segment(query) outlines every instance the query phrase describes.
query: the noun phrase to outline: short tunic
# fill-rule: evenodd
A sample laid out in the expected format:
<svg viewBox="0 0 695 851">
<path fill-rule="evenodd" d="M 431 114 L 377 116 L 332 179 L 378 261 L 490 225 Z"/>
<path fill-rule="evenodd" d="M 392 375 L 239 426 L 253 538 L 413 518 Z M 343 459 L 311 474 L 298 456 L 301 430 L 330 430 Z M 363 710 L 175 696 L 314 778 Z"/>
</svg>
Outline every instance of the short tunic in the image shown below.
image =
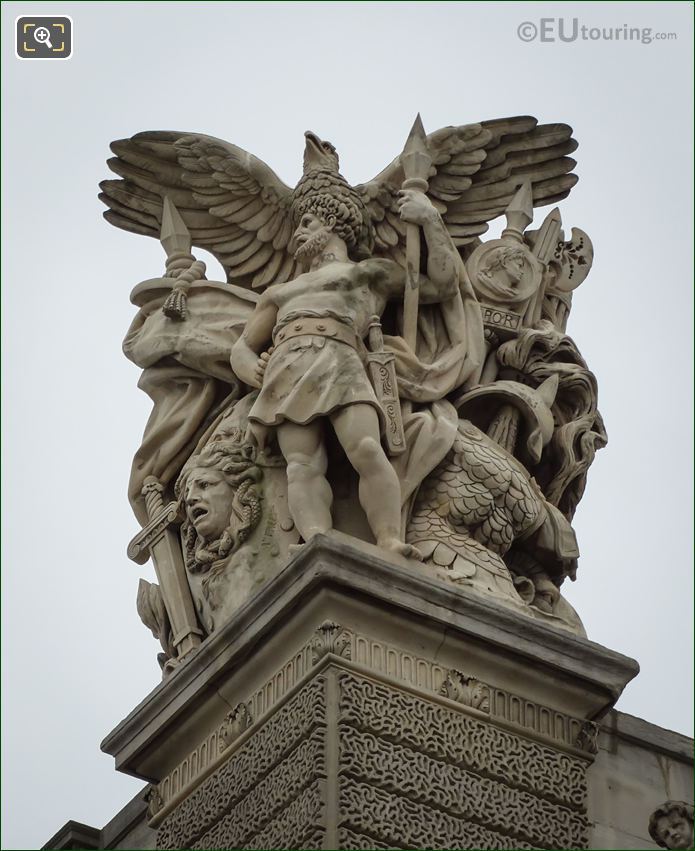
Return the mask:
<svg viewBox="0 0 695 851">
<path fill-rule="evenodd" d="M 253 420 L 269 426 L 274 426 L 288 420 L 300 425 L 306 424 L 319 417 L 327 416 L 345 406 L 360 403 L 370 404 L 376 409 L 383 426 L 383 413 L 360 357 L 352 346 L 328 337 L 316 335 L 301 335 L 279 345 L 271 356 L 264 374 L 263 384 L 248 416 Z"/>
</svg>

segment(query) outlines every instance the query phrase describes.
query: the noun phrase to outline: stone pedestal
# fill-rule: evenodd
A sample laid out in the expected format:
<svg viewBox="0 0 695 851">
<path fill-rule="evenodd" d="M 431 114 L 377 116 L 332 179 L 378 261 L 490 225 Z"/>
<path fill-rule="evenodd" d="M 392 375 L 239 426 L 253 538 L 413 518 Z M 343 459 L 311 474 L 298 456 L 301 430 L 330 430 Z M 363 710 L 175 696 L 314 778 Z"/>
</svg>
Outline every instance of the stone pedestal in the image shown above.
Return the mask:
<svg viewBox="0 0 695 851">
<path fill-rule="evenodd" d="M 597 721 L 607 712 L 638 669 L 635 661 L 501 606 L 471 591 L 446 584 L 415 564 L 385 559 L 383 552 L 343 535 L 315 538 L 295 559 L 138 706 L 104 741 L 102 748 L 116 758 L 116 768 L 155 783 L 150 798 L 150 825 L 156 828 L 159 848 L 588 848 L 590 823 L 587 814 L 587 773 L 597 750 Z"/>
</svg>

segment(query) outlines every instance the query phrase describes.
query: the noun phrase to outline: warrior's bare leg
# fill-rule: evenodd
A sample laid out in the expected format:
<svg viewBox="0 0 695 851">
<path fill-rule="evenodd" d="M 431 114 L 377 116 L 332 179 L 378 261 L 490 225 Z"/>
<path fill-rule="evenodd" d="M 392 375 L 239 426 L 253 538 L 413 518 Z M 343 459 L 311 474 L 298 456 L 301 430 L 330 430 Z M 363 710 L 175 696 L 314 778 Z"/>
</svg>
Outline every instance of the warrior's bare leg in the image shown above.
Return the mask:
<svg viewBox="0 0 695 851">
<path fill-rule="evenodd" d="M 373 407 L 365 403 L 358 403 L 344 407 L 330 416 L 336 435 L 353 467 L 359 475 L 359 498 L 377 543 L 381 547 L 410 557 L 421 558 L 415 547 L 402 541 L 400 532 L 401 526 L 401 492 L 399 480 L 381 444 L 378 416 Z"/>
<path fill-rule="evenodd" d="M 282 453 L 287 463 L 288 491 L 288 505 L 290 514 L 301 536 L 305 541 L 309 541 L 314 535 L 327 532 L 332 526 L 331 508 L 332 498 L 332 491 L 325 477 L 327 466 L 326 450 L 323 443 L 322 426 L 321 421 L 317 420 L 305 425 L 300 425 L 290 422 L 286 422 L 277 427 L 277 438 Z"/>
</svg>

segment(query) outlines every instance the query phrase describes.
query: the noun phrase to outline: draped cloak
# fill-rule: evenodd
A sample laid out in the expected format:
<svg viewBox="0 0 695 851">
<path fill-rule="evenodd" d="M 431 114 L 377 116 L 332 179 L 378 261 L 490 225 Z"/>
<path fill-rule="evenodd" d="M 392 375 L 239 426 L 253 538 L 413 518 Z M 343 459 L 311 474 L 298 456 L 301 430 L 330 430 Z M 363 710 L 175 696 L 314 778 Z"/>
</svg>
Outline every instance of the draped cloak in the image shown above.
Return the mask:
<svg viewBox="0 0 695 851">
<path fill-rule="evenodd" d="M 146 476 L 153 475 L 165 485 L 170 485 L 203 436 L 210 431 L 217 417 L 237 400 L 242 386 L 230 367 L 229 354 L 257 303 L 258 294 L 233 285 L 207 281 L 196 282 L 188 289 L 186 318 L 182 321 L 165 316 L 161 308 L 176 280 L 163 278 L 146 281 L 135 287 L 130 300 L 140 308 L 122 344 L 125 355 L 143 370 L 138 386 L 152 398 L 154 404 L 140 447 L 134 457 L 129 485 L 129 499 L 138 520 L 144 525 L 148 520 L 141 491 Z M 452 391 L 478 382 L 485 349 L 480 308 L 472 292 L 463 291 L 439 303 L 421 305 L 418 318 L 418 341 L 414 353 L 400 336 L 384 336 L 385 349 L 394 353 L 400 398 L 414 402 L 414 410 L 403 417 L 408 451 L 392 461 L 401 481 L 402 501 L 405 506 L 425 477 L 442 459 L 452 446 L 458 423 L 457 411 L 444 397 Z"/>
</svg>

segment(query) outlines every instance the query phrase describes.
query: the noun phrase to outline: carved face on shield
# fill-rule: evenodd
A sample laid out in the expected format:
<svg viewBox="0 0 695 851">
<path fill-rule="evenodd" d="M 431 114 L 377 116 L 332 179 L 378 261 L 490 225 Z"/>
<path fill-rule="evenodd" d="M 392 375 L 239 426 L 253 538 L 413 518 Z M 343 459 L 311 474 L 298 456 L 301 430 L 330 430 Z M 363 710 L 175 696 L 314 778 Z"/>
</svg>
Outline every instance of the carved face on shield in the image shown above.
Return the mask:
<svg viewBox="0 0 695 851">
<path fill-rule="evenodd" d="M 185 509 L 186 519 L 182 527 L 186 565 L 191 572 L 205 572 L 215 563 L 230 556 L 249 536 L 259 521 L 261 514 L 261 499 L 258 487 L 262 474 L 255 462 L 255 452 L 253 446 L 232 441 L 217 441 L 207 445 L 183 472 L 177 484 L 177 491 Z"/>
<path fill-rule="evenodd" d="M 192 471 L 186 485 L 184 497 L 187 518 L 194 527 L 199 537 L 206 541 L 213 541 L 221 537 L 225 529 L 229 525 L 234 488 L 221 471 L 208 468 L 197 468 Z"/>
<path fill-rule="evenodd" d="M 486 284 L 496 290 L 499 295 L 513 297 L 517 295 L 518 288 L 524 277 L 525 267 L 525 252 L 522 248 L 510 247 L 500 247 L 489 253 L 486 264 L 480 269 L 480 277 Z"/>
</svg>

